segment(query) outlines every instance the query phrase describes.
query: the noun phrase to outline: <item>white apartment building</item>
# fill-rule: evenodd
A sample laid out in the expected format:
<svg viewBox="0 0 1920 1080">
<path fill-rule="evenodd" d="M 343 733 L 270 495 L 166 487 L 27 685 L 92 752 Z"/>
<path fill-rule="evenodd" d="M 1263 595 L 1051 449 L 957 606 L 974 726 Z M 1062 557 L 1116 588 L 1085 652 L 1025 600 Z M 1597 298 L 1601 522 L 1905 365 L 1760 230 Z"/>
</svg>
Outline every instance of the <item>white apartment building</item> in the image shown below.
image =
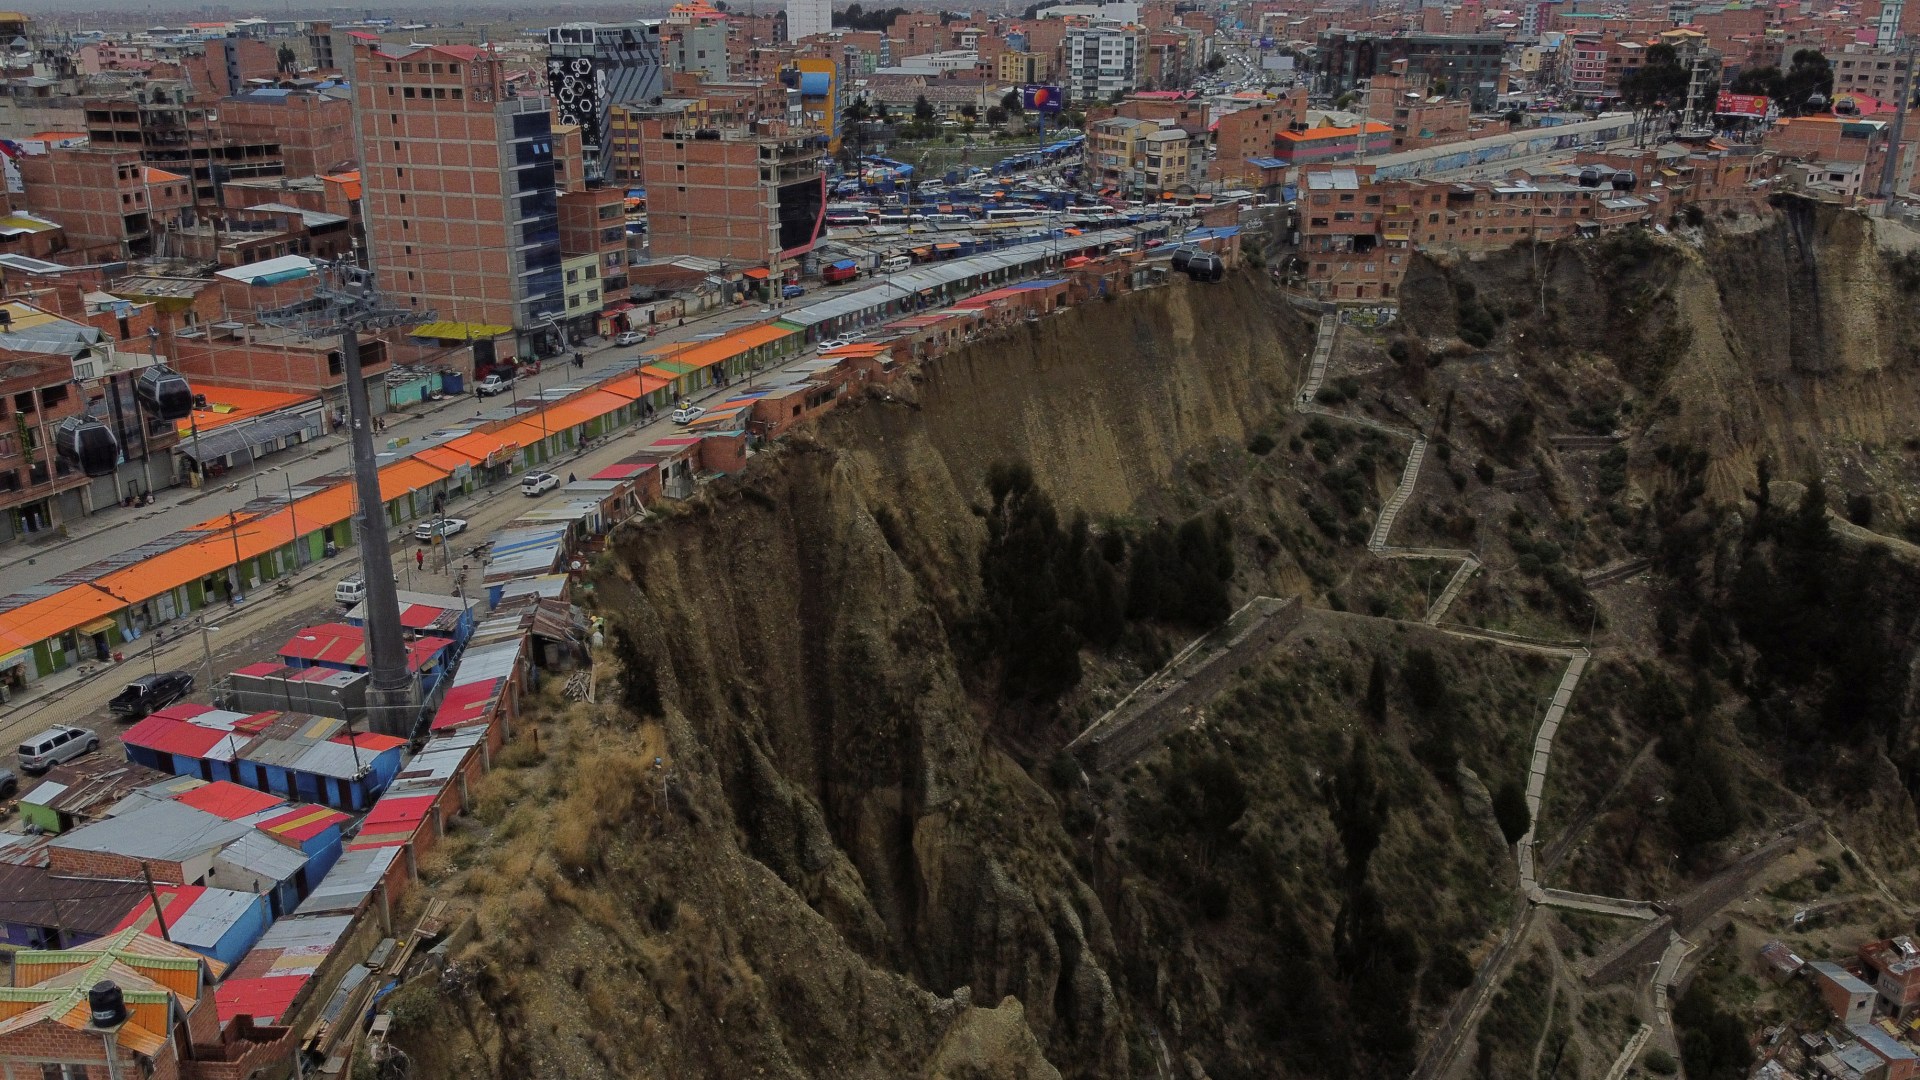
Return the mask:
<svg viewBox="0 0 1920 1080">
<path fill-rule="evenodd" d="M 1100 24 L 1069 28 L 1066 38 L 1066 87 L 1072 100 L 1081 104 L 1107 100 L 1117 93 L 1130 93 L 1136 90 L 1145 76 L 1147 33 L 1137 25 Z"/>
<path fill-rule="evenodd" d="M 796 41 L 813 35 L 828 33 L 832 28 L 832 18 L 833 10 L 831 0 L 787 0 L 786 7 L 788 41 Z"/>
</svg>

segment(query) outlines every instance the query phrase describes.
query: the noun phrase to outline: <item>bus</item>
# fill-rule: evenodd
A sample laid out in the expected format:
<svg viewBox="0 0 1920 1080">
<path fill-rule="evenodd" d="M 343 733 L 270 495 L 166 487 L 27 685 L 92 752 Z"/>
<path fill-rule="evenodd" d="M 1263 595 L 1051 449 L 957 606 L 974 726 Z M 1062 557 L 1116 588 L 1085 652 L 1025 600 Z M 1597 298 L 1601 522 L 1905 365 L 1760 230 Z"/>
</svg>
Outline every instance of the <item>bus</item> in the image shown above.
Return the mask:
<svg viewBox="0 0 1920 1080">
<path fill-rule="evenodd" d="M 1050 216 L 1051 212 L 1043 209 L 1033 208 L 1022 208 L 1020 209 L 994 209 L 985 211 L 984 220 L 991 222 L 999 222 L 1015 220 L 1035 219 L 1046 216 Z"/>
</svg>

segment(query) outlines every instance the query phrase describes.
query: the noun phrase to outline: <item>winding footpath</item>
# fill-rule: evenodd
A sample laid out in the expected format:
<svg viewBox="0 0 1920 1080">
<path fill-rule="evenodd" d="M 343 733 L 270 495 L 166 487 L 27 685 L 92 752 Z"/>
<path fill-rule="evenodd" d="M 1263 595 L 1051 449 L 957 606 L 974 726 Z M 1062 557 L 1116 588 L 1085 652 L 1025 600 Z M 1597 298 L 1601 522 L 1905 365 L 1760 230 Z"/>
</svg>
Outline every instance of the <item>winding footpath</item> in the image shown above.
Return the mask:
<svg viewBox="0 0 1920 1080">
<path fill-rule="evenodd" d="M 1339 310 L 1323 307 L 1306 379 L 1295 401 L 1296 410 L 1364 426 L 1411 442 L 1399 483 L 1380 509 L 1367 543 L 1369 552 L 1382 559 L 1442 559 L 1458 561 L 1459 565 L 1421 621 L 1445 633 L 1492 642 L 1503 647 L 1566 658 L 1568 664 L 1549 702 L 1536 734 L 1526 787 L 1529 830 L 1515 846 L 1516 876 L 1523 903 L 1439 1028 L 1429 1040 L 1412 1074 L 1415 1080 L 1432 1080 L 1445 1075 L 1478 1025 L 1512 963 L 1529 936 L 1535 912 L 1543 906 L 1643 921 L 1658 920 L 1660 910 L 1651 902 L 1591 895 L 1541 887 L 1537 880 L 1535 842 L 1554 742 L 1581 678 L 1593 657 L 1584 643 L 1547 640 L 1481 628 L 1441 624 L 1441 620 L 1484 564 L 1469 550 L 1392 545 L 1391 530 L 1416 491 L 1428 444 L 1425 434 L 1320 407 L 1316 400 L 1331 364 L 1339 326 Z M 1665 994 L 1693 947 L 1676 933 L 1648 985 L 1654 1023 L 1644 1025 L 1630 1038 L 1609 1071 L 1609 1080 L 1624 1077 L 1651 1038 L 1673 1041 Z M 1638 560 L 1592 574 L 1594 585 L 1612 584 L 1648 567 Z M 1618 441 L 1610 439 L 1580 439 L 1578 449 L 1598 449 Z"/>
</svg>

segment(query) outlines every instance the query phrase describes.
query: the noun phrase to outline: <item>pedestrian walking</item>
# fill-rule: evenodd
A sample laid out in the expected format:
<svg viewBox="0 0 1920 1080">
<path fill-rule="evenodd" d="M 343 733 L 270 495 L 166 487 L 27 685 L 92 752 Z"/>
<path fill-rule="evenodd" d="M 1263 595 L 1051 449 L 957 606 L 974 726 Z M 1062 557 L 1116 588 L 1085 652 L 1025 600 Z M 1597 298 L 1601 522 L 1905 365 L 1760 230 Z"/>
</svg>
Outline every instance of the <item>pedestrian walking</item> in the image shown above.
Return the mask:
<svg viewBox="0 0 1920 1080">
<path fill-rule="evenodd" d="M 423 571 L 425 558 L 424 549 L 416 549 L 416 565 L 418 569 Z"/>
</svg>

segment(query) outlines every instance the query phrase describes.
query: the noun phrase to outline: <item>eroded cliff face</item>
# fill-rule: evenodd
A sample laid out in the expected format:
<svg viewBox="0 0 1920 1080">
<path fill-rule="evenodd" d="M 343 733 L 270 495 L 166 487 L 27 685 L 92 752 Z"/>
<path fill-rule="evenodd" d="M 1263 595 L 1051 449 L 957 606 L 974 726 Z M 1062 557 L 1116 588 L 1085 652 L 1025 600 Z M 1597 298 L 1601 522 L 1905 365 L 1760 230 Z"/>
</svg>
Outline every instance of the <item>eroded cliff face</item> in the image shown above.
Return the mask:
<svg viewBox="0 0 1920 1080">
<path fill-rule="evenodd" d="M 1144 1038 L 1115 995 L 1116 945 L 1109 915 L 1077 868 L 1054 801 L 1002 747 L 995 725 L 1016 723 L 964 687 L 952 640 L 977 593 L 984 472 L 992 462 L 1024 460 L 1064 507 L 1143 519 L 1193 503 L 1179 493 L 1186 471 L 1220 452 L 1243 458 L 1249 433 L 1270 423 L 1300 377 L 1310 326 L 1251 277 L 1209 287 L 1183 285 L 1072 310 L 945 358 L 884 393 L 869 394 L 759 460 L 740 483 L 720 485 L 647 527 L 622 531 L 597 589 L 631 682 L 650 672 L 663 705 L 657 728 L 625 709 L 607 711 L 621 741 L 663 748 L 661 769 L 639 771 L 661 794 L 595 823 L 592 864 L 573 871 L 617 911 L 641 913 L 630 933 L 596 925 L 576 951 L 537 915 L 503 939 L 541 941 L 542 959 L 507 975 L 489 963 L 467 1024 L 438 1066 L 487 1064 L 501 1075 L 565 1063 L 565 1075 L 1047 1076 L 1052 1061 L 1077 1076 L 1128 1076 L 1130 1045 Z M 569 978 L 594 982 L 614 960 L 630 950 L 637 1017 L 583 1043 L 570 1034 L 604 1024 Z M 542 747 L 568 770 L 603 770 L 619 750 L 561 743 Z M 551 1022 L 522 1017 L 513 1006 L 530 999 Z M 524 904 L 547 911 L 555 901 L 527 889 Z M 698 978 L 657 966 L 720 969 Z"/>
<path fill-rule="evenodd" d="M 1293 412 L 1313 325 L 1252 275 L 1095 302 L 979 343 L 841 408 L 691 500 L 621 533 L 595 575 L 594 605 L 612 620 L 597 706 L 547 700 L 531 717 L 427 876 L 479 916 L 454 981 L 399 1027 L 419 1075 L 523 1077 L 1329 1077 L 1399 1073 L 1460 992 L 1513 909 L 1512 859 L 1489 793 L 1524 785 L 1541 706 L 1561 678 L 1558 661 L 1416 626 L 1447 574 L 1366 554 L 1371 515 L 1398 478 L 1405 443 L 1343 421 Z M 1824 213 L 1686 241 L 1632 236 L 1512 252 L 1409 274 L 1401 324 L 1385 332 L 1343 331 L 1333 404 L 1430 437 L 1428 465 L 1395 542 L 1472 547 L 1486 564 L 1451 619 L 1565 639 L 1595 630 L 1578 571 L 1658 549 L 1666 512 L 1708 538 L 1680 562 L 1706 567 L 1673 606 L 1704 625 L 1743 556 L 1709 504 L 1737 505 L 1765 455 L 1781 477 L 1814 470 L 1855 481 L 1901 520 L 1910 497 L 1915 321 L 1904 262 L 1879 251 L 1862 220 Z M 1230 674 L 1171 748 L 1114 775 L 1083 776 L 1057 749 L 1190 633 L 1161 625 L 1089 658 L 1086 680 L 1053 708 L 1002 700 L 967 649 L 979 609 L 989 466 L 1024 461 L 1063 514 L 1083 510 L 1109 531 L 1221 512 L 1233 523 L 1233 602 L 1265 593 L 1328 608 Z M 1548 821 L 1630 813 L 1632 841 L 1594 885 L 1666 896 L 1687 886 L 1661 806 L 1671 776 L 1653 757 L 1645 699 L 1664 672 L 1688 679 L 1678 647 L 1616 604 L 1620 633 L 1583 683 Z M 1581 1021 L 1587 1060 L 1566 1073 L 1598 1076 L 1632 1026 L 1626 996 Z M 1749 647 L 1730 631 L 1711 667 L 1737 685 Z M 1540 1040 L 1508 1031 L 1494 1066 L 1521 1068 Z M 1616 450 L 1564 449 L 1548 435 L 1626 434 Z M 1749 812 L 1756 829 L 1791 811 L 1783 797 Z"/>
<path fill-rule="evenodd" d="M 1920 472 L 1906 443 L 1920 435 L 1920 418 L 1911 406 L 1920 390 L 1920 284 L 1902 251 L 1912 240 L 1901 227 L 1785 198 L 1772 219 L 1709 228 L 1703 240 L 1620 233 L 1595 241 L 1516 249 L 1444 268 L 1422 263 L 1410 274 L 1406 292 L 1410 327 L 1443 341 L 1457 330 L 1462 285 L 1501 321 L 1492 349 L 1531 359 L 1527 388 L 1543 401 L 1573 407 L 1627 397 L 1642 408 L 1625 426 L 1645 452 L 1662 443 L 1704 450 L 1713 458 L 1706 481 L 1714 497 L 1735 502 L 1751 486 L 1759 460 L 1770 457 L 1776 476 L 1808 477 L 1819 472 L 1854 489 L 1872 489 L 1909 518 L 1920 506 Z"/>
</svg>

